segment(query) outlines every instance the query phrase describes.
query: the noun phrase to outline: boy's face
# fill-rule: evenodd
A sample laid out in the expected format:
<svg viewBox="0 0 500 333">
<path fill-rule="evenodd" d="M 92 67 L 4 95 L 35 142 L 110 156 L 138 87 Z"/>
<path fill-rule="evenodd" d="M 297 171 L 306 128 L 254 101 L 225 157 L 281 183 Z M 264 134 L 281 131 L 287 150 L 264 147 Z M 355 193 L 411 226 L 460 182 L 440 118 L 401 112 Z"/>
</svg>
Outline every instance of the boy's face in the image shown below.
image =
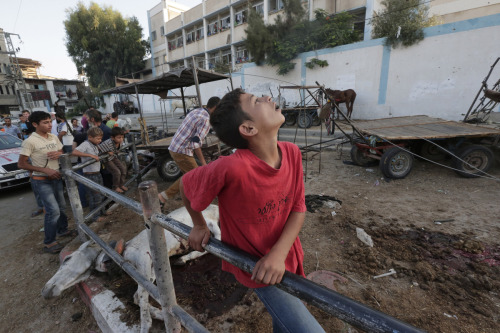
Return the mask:
<svg viewBox="0 0 500 333">
<path fill-rule="evenodd" d="M 96 145 L 100 144 L 102 140 L 102 136 L 98 136 L 94 137 L 89 136 L 88 139 L 90 142 Z"/>
<path fill-rule="evenodd" d="M 240 100 L 243 111 L 247 113 L 260 131 L 274 130 L 282 125 L 285 119 L 281 112 L 281 109 L 276 109 L 276 105 L 269 96 L 257 97 L 251 94 L 245 93 L 240 96 Z"/>
<path fill-rule="evenodd" d="M 111 137 L 113 142 L 116 144 L 121 144 L 123 142 L 124 138 L 124 136 L 122 135 L 117 135 L 113 137 Z"/>
<path fill-rule="evenodd" d="M 38 132 L 44 134 L 51 132 L 52 126 L 52 122 L 50 118 L 46 118 L 46 119 L 39 121 L 39 123 L 33 123 L 34 128 L 35 126 L 36 132 Z"/>
<path fill-rule="evenodd" d="M 78 125 L 78 119 L 77 121 L 76 119 L 72 121 L 72 125 L 75 127 L 79 126 Z"/>
</svg>

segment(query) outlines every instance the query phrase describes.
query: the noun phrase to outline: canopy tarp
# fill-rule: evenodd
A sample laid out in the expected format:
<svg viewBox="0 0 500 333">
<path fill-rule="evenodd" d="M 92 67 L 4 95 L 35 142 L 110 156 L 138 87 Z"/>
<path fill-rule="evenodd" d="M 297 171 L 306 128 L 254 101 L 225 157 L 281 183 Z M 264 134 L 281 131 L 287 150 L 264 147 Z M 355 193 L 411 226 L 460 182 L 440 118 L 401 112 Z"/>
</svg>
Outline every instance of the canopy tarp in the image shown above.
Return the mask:
<svg viewBox="0 0 500 333">
<path fill-rule="evenodd" d="M 136 92 L 135 88 L 137 87 L 137 93 L 142 94 L 155 94 L 162 98 L 166 98 L 169 90 L 187 87 L 195 85 L 196 82 L 194 77 L 192 68 L 185 68 L 171 71 L 150 79 L 139 81 L 121 78 L 117 78 L 116 83 L 116 87 L 101 91 L 102 94 L 124 93 L 129 94 L 135 94 Z M 229 76 L 201 69 L 197 69 L 199 84 L 231 78 Z"/>
</svg>

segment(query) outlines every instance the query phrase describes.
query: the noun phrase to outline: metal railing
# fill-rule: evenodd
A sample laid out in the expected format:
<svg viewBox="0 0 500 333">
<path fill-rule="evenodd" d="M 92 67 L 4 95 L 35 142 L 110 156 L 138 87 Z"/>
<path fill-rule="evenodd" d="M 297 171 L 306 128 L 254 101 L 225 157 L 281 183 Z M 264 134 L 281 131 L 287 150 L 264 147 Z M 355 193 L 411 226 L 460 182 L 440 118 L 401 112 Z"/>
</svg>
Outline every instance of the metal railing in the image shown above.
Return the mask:
<svg viewBox="0 0 500 333">
<path fill-rule="evenodd" d="M 135 201 L 125 196 L 95 183 L 75 172 L 85 164 L 72 167 L 68 155 L 61 155 L 61 164 L 73 213 L 81 242 L 86 240 L 86 235 L 96 242 L 116 263 L 151 295 L 161 306 L 167 332 L 179 332 L 181 323 L 189 332 L 209 332 L 177 304 L 165 237 L 163 228 L 187 240 L 191 228 L 162 214 L 159 206 L 157 186 L 154 181 L 143 181 L 138 187 L 141 203 Z M 119 204 L 130 209 L 143 217 L 148 234 L 156 278 L 157 286 L 145 278 L 128 262 L 94 233 L 84 222 L 89 219 L 84 217 L 76 183 L 81 183 L 92 190 L 99 192 Z M 313 305 L 353 326 L 369 332 L 423 332 L 417 328 L 376 310 L 302 277 L 286 271 L 283 279 L 277 287 Z M 205 250 L 247 272 L 251 272 L 259 259 L 236 248 L 227 245 L 215 239 L 211 238 Z M 139 176 L 140 171 L 136 170 Z"/>
</svg>

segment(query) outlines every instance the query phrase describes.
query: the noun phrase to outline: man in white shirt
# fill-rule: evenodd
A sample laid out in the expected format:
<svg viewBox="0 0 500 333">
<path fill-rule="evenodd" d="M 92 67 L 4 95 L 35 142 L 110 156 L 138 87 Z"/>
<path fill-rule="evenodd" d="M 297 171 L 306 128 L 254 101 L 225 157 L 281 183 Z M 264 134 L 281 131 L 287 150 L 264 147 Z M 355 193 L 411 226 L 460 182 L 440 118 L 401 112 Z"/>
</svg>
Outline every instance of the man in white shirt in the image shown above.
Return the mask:
<svg viewBox="0 0 500 333">
<path fill-rule="evenodd" d="M 58 136 L 57 129 L 57 123 L 56 116 L 56 112 L 52 111 L 50 112 L 49 112 L 51 119 L 52 122 L 52 126 L 51 133 L 57 136 Z"/>
</svg>

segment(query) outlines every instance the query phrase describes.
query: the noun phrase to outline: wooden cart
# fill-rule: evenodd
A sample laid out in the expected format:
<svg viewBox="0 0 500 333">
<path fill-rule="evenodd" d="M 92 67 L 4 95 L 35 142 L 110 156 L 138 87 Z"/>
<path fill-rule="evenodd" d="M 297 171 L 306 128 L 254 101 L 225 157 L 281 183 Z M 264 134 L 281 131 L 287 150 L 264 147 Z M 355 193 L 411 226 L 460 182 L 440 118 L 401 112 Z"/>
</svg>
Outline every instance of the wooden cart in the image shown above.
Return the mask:
<svg viewBox="0 0 500 333">
<path fill-rule="evenodd" d="M 446 155 L 452 156 L 452 166 L 458 174 L 464 177 L 477 177 L 486 173 L 491 168 L 494 158 L 493 152 L 490 147 L 498 144 L 500 136 L 500 129 L 485 127 L 421 115 L 420 115 L 414 116 L 399 117 L 353 122 L 351 124 L 358 135 L 354 142 L 351 152 L 352 161 L 359 165 L 367 165 L 375 159 L 380 161 L 379 165 L 382 172 L 386 177 L 396 179 L 406 177 L 411 171 L 413 164 L 413 155 L 418 155 L 427 160 L 436 160 Z"/>
</svg>

